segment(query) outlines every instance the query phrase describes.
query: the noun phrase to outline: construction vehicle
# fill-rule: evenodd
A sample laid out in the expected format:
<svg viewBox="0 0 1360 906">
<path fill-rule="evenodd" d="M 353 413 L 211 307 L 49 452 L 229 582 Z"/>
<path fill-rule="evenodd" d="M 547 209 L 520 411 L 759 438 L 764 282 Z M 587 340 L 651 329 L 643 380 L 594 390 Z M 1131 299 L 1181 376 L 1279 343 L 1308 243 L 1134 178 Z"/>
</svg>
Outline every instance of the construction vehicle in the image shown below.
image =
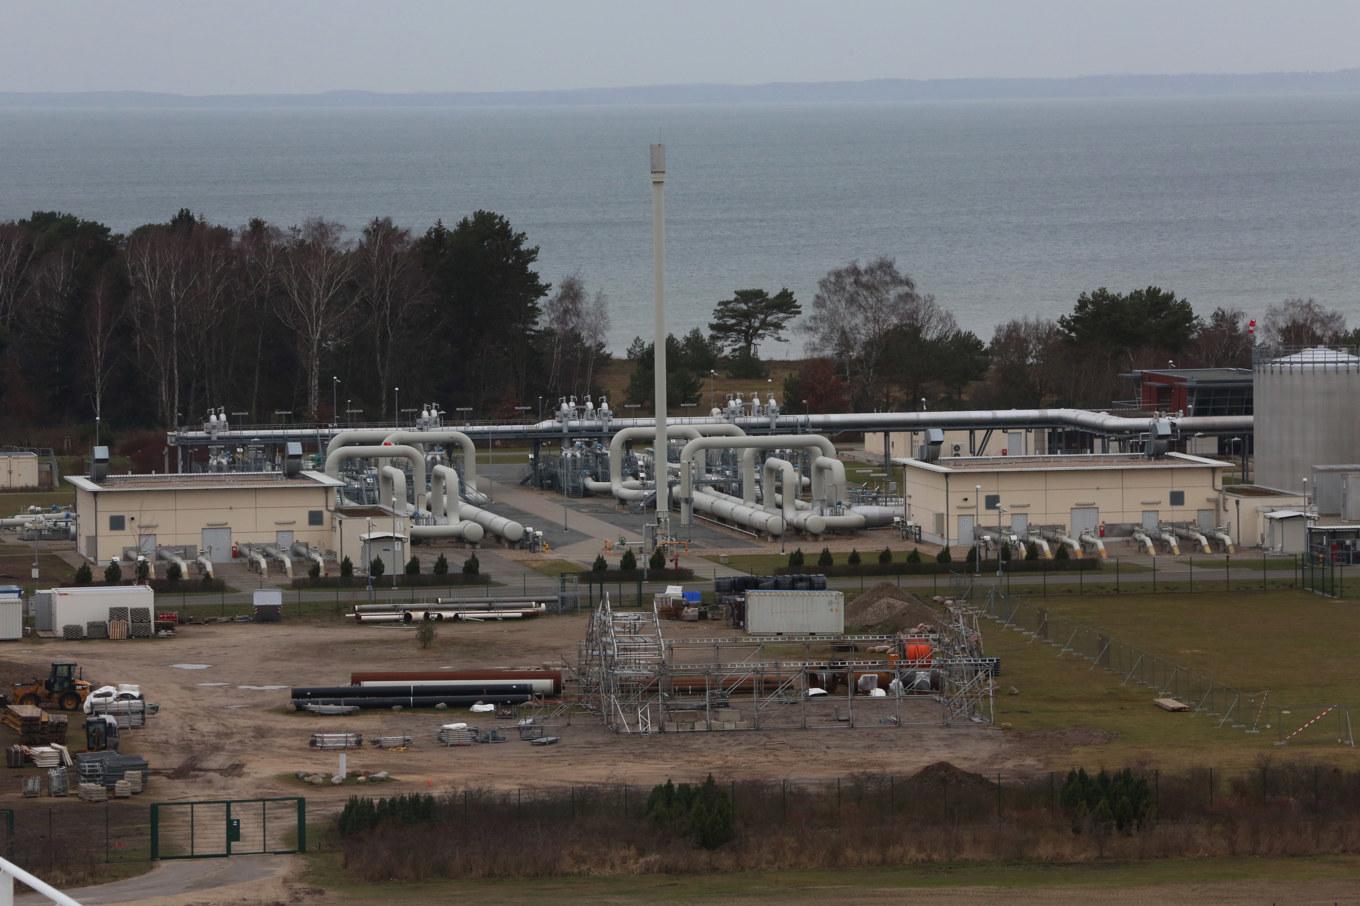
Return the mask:
<svg viewBox="0 0 1360 906">
<path fill-rule="evenodd" d="M 83 679 L 78 665 L 73 659 L 51 662 L 51 673 L 47 680 L 35 679 L 29 683 L 16 684 L 13 697 L 21 704 L 66 711 L 79 711 L 94 685 Z"/>
</svg>

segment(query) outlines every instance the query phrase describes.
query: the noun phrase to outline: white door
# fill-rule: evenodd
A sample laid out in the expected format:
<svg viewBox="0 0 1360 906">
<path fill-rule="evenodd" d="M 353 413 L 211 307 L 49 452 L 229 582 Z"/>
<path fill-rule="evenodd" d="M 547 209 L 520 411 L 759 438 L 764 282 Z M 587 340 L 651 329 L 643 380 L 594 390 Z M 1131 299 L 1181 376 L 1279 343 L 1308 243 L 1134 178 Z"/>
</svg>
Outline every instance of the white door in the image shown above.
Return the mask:
<svg viewBox="0 0 1360 906">
<path fill-rule="evenodd" d="M 276 531 L 276 544 L 285 554 L 291 547 L 294 540 L 294 533 L 291 529 L 286 531 Z"/>
<path fill-rule="evenodd" d="M 210 561 L 214 563 L 223 563 L 231 561 L 232 535 L 231 527 L 214 527 L 212 528 L 203 528 L 201 532 L 201 548 Z"/>
<path fill-rule="evenodd" d="M 1070 531 L 1073 538 L 1079 538 L 1082 533 L 1089 532 L 1093 535 L 1097 533 L 1099 522 L 1099 511 L 1097 507 L 1077 507 L 1070 510 Z"/>
<path fill-rule="evenodd" d="M 1028 531 L 1028 513 L 1011 513 L 1011 528 L 1012 532 L 1022 539 L 1026 538 Z"/>
<path fill-rule="evenodd" d="M 1021 456 L 1025 455 L 1025 432 L 1010 432 L 1008 435 L 1007 447 L 1008 455 L 1013 456 Z"/>
<path fill-rule="evenodd" d="M 975 542 L 974 533 L 975 518 L 973 514 L 958 516 L 958 532 L 956 543 L 962 545 L 971 545 Z"/>
<path fill-rule="evenodd" d="M 1212 531 L 1215 527 L 1215 521 L 1214 519 L 1215 511 L 1211 509 L 1201 509 L 1197 511 L 1197 522 L 1199 530 L 1206 533 Z"/>
<path fill-rule="evenodd" d="M 1153 510 L 1144 510 L 1142 513 L 1142 527 L 1145 532 L 1151 533 L 1156 531 L 1159 525 L 1159 511 Z"/>
</svg>

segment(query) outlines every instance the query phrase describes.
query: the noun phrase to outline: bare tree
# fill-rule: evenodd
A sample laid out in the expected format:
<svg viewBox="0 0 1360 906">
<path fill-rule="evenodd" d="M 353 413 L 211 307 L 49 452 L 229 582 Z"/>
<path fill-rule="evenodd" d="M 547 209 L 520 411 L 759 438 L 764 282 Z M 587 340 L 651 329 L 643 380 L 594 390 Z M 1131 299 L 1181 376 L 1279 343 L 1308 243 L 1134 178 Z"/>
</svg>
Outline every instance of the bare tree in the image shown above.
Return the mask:
<svg viewBox="0 0 1360 906">
<path fill-rule="evenodd" d="M 86 347 L 90 372 L 90 393 L 97 425 L 102 418 L 105 392 L 120 354 L 114 343 L 115 335 L 125 311 L 118 303 L 113 284 L 112 265 L 105 265 L 96 279 L 87 304 L 84 324 Z"/>
<path fill-rule="evenodd" d="M 413 257 L 411 232 L 394 225 L 390 218 L 374 218 L 364 229 L 362 238 L 355 251 L 358 295 L 368 316 L 373 338 L 378 397 L 381 401 L 381 414 L 386 417 L 387 389 L 391 384 L 392 361 L 400 336 L 410 327 L 410 320 L 422 300 L 419 272 Z"/>
<path fill-rule="evenodd" d="M 202 275 L 195 266 L 184 233 L 163 225 L 144 227 L 129 237 L 126 256 L 131 295 L 131 311 L 140 349 L 149 359 L 157 390 L 158 412 L 162 425 L 175 424 L 180 413 L 180 374 L 181 344 L 185 331 L 183 324 Z"/>
<path fill-rule="evenodd" d="M 1267 307 L 1261 326 L 1262 339 L 1267 345 L 1278 347 L 1297 347 L 1340 343 L 1346 331 L 1345 317 L 1339 312 L 1328 309 L 1313 299 L 1290 298 L 1277 305 L 1273 304 Z"/>
<path fill-rule="evenodd" d="M 584 389 L 588 394 L 593 384 L 594 371 L 597 364 L 607 347 L 607 336 L 610 325 L 608 299 L 603 291 L 596 291 L 587 310 L 582 326 L 583 350 L 585 357 L 584 380 Z"/>
<path fill-rule="evenodd" d="M 279 263 L 283 239 L 280 229 L 256 217 L 238 232 L 237 251 L 237 284 L 240 289 L 242 304 L 236 307 L 250 318 L 253 348 L 249 409 L 253 414 L 258 408 L 264 341 L 268 328 L 276 311 L 275 303 L 279 288 Z"/>
<path fill-rule="evenodd" d="M 319 416 L 320 363 L 323 349 L 335 347 L 346 338 L 352 328 L 350 316 L 358 300 L 350 285 L 355 261 L 342 244 L 343 227 L 337 223 L 316 218 L 292 229 L 281 259 L 280 276 L 283 300 L 280 317 L 294 333 L 307 378 L 307 410 L 314 418 Z"/>
<path fill-rule="evenodd" d="M 34 252 L 33 244 L 26 230 L 17 222 L 0 223 L 0 325 L 9 326 L 14 319 L 22 291 L 27 269 Z"/>
<path fill-rule="evenodd" d="M 563 278 L 556 291 L 543 306 L 543 325 L 549 348 L 549 370 L 547 386 L 555 390 L 588 394 L 592 385 L 595 365 L 605 345 L 609 325 L 608 298 L 601 290 L 591 297 L 578 273 Z"/>
<path fill-rule="evenodd" d="M 909 328 L 928 339 L 938 339 L 958 329 L 953 317 L 941 308 L 930 295 L 920 295 L 911 277 L 899 272 L 893 258 L 881 257 L 862 265 L 857 261 L 830 272 L 820 280 L 810 315 L 803 329 L 810 335 L 808 351 L 843 362 L 847 381 L 861 398 L 878 395 L 881 367 L 894 331 L 900 328 Z"/>
</svg>

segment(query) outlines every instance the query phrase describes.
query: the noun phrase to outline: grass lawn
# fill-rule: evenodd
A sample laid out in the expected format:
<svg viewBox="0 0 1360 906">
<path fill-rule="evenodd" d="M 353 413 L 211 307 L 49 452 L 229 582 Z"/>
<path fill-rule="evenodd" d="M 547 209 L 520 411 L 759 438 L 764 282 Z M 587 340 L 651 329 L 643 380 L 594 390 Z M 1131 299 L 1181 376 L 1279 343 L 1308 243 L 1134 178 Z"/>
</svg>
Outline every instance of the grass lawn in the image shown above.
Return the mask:
<svg viewBox="0 0 1360 906">
<path fill-rule="evenodd" d="M 522 565 L 540 574 L 556 577 L 563 573 L 576 574 L 587 568 L 590 565 L 559 559 L 548 559 L 546 560 L 529 560 L 521 561 Z"/>
<path fill-rule="evenodd" d="M 53 505 L 74 506 L 75 498 L 75 488 L 63 482 L 62 488 L 52 491 L 14 491 L 0 493 L 0 516 L 6 517 L 22 513 L 30 506 L 38 506 L 46 509 Z"/>
<path fill-rule="evenodd" d="M 816 870 L 789 872 L 740 872 L 687 875 L 642 875 L 499 880 L 460 880 L 370 884 L 345 881 L 338 853 L 309 854 L 305 881 L 355 904 L 390 903 L 395 896 L 409 902 L 492 902 L 508 904 L 540 904 L 544 902 L 648 903 L 751 902 L 805 903 L 844 902 L 901 902 L 901 889 L 931 890 L 973 886 L 1035 890 L 1046 888 L 1090 888 L 1093 892 L 1167 885 L 1184 885 L 1250 881 L 1348 881 L 1360 874 L 1360 857 L 1186 859 L 1085 864 L 1051 864 L 1018 862 L 966 863 L 844 870 Z"/>
<path fill-rule="evenodd" d="M 1360 652 L 1352 642 L 1360 631 L 1360 611 L 1350 603 L 1294 591 L 1247 594 L 1142 595 L 1134 597 L 1052 596 L 1043 604 L 1053 616 L 1070 616 L 1100 629 L 1116 639 L 1250 693 L 1270 690 L 1270 705 L 1291 709 L 1291 727 L 1330 702 L 1354 707 L 1360 719 Z M 1051 731 L 1085 727 L 1111 736 L 1110 741 L 1075 750 L 1073 757 L 1089 763 L 1093 758 L 1112 766 L 1144 760 L 1167 767 L 1211 761 L 1217 766 L 1249 765 L 1262 756 L 1307 755 L 1354 763 L 1360 752 L 1335 744 L 1335 721 L 1291 743 L 1285 750 L 1274 746 L 1278 733 L 1268 729 L 1256 735 L 1217 726 L 1218 720 L 1207 715 L 1164 712 L 1150 704 L 1154 694 L 1144 686 L 1122 685 L 1120 676 L 1012 630 L 984 620 L 983 629 L 987 651 L 1003 660 L 997 718 L 1018 730 Z M 1020 695 L 1004 694 L 1013 685 Z"/>
</svg>

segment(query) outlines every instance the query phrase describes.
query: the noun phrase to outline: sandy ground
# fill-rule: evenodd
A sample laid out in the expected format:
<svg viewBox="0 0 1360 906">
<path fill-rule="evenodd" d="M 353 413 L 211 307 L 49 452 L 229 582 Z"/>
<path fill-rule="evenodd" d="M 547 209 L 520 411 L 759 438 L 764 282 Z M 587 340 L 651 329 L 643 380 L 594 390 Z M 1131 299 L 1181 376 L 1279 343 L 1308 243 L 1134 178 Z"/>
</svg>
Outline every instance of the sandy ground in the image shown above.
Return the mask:
<svg viewBox="0 0 1360 906">
<path fill-rule="evenodd" d="M 516 739 L 511 721 L 472 720 L 482 726 L 498 725 L 511 739 L 505 744 L 445 749 L 434 740 L 439 724 L 472 717 L 463 711 L 364 712 L 338 718 L 292 712 L 288 706 L 290 685 L 347 685 L 351 670 L 533 666 L 575 661 L 586 617 L 565 615 L 512 624 L 458 624 L 441 627 L 435 647 L 422 652 L 411 628 L 312 623 L 224 624 L 183 627 L 177 637 L 146 642 L 26 642 L 2 652 L 7 661 L 32 663 L 37 673 L 59 655 L 77 658 L 87 677 L 99 682 L 137 682 L 161 710 L 144 729 L 127 734 L 124 750 L 145 755 L 153 771 L 149 792 L 158 800 L 307 794 L 309 799 L 338 801 L 354 790 L 302 786 L 293 776 L 297 770 L 333 772 L 338 755 L 308 748 L 311 732 L 341 730 L 373 735 L 411 735 L 416 743 L 407 753 L 368 748 L 348 753 L 350 769 L 387 770 L 401 781 L 383 789 L 442 789 L 454 786 L 528 787 L 572 783 L 648 783 L 713 774 L 729 779 L 813 779 L 886 768 L 902 774 L 943 759 L 969 770 L 1014 772 L 1035 769 L 1042 742 L 1012 740 L 1000 731 L 973 726 L 758 731 L 622 736 L 606 731 L 594 715 L 576 715 L 557 746 L 538 748 Z M 668 624 L 667 632 L 706 636 L 731 632 L 714 624 Z"/>
</svg>

